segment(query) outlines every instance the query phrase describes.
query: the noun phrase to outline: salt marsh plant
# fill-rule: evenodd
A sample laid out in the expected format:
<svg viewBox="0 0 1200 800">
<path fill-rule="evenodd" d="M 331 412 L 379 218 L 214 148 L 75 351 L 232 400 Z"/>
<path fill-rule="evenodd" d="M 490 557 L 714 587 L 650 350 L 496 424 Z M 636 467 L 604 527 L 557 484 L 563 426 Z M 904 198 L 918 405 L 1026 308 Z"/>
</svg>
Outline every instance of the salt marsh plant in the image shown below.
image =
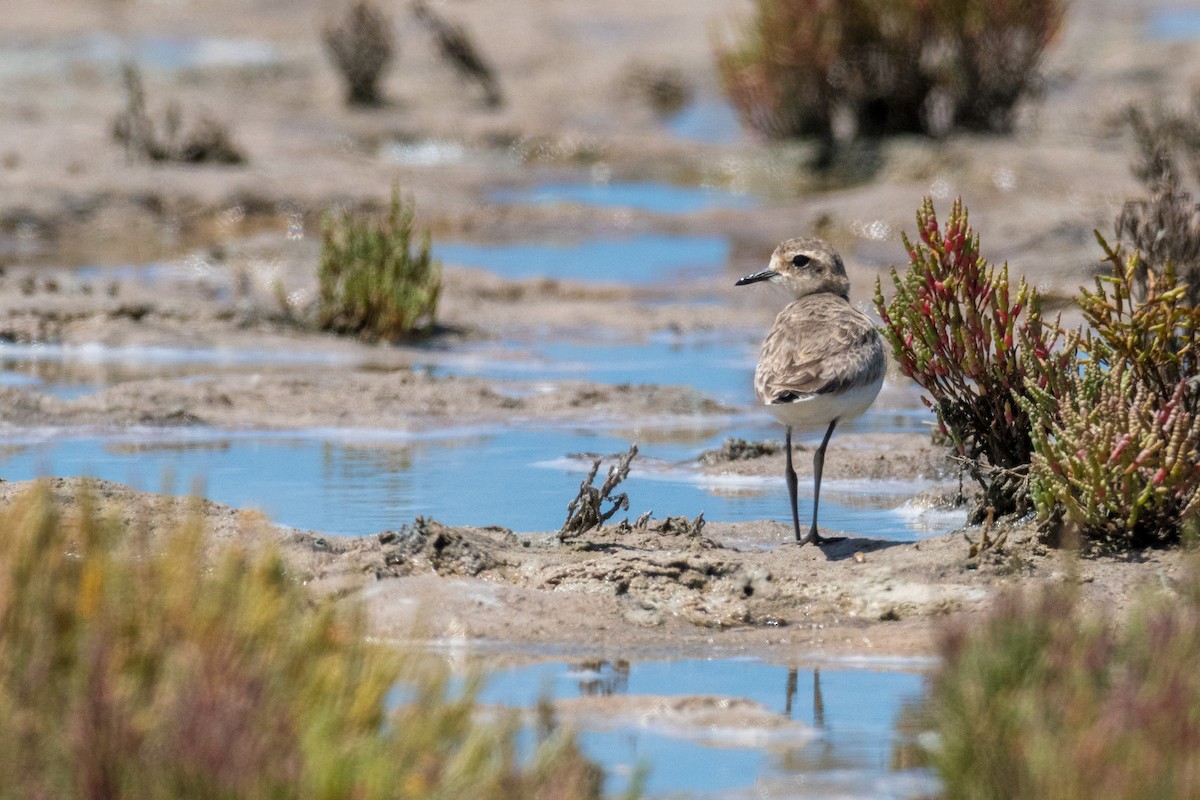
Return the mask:
<svg viewBox="0 0 1200 800">
<path fill-rule="evenodd" d="M 885 302 L 878 280 L 875 301 L 899 368 L 927 391 L 926 404 L 935 410 L 940 429 L 984 490 L 984 501 L 972 511 L 972 521 L 980 521 L 990 506 L 999 515 L 1036 508 L 1046 537 L 1057 544 L 1066 533 L 1077 543 L 1114 550 L 1176 542 L 1200 529 L 1200 307 L 1189 304 L 1186 286 L 1178 282 L 1169 262 L 1158 272 L 1140 270 L 1138 256 L 1125 257 L 1097 236 L 1113 274 L 1096 278 L 1095 291 L 1082 290 L 1078 300 L 1087 328 L 1069 333 L 1042 320 L 1037 293 L 1023 281 L 1011 288 L 1006 265 L 997 270 L 979 256 L 979 237 L 970 227 L 961 201 L 955 203 L 945 228 L 940 228 L 928 198 L 917 215 L 919 241 L 904 240 L 911 261 L 904 274 L 892 269 L 893 298 Z"/>
<path fill-rule="evenodd" d="M 96 512 L 85 491 L 78 509 L 62 509 L 43 485 L 13 500 L 0 517 L 0 736 L 0 797 L 23 798 L 370 798 L 598 798 L 599 775 L 566 735 L 549 736 L 528 760 L 517 759 L 513 724 L 484 724 L 474 717 L 472 691 L 450 696 L 445 672 L 368 640 L 364 614 L 344 602 L 319 601 L 308 595 L 277 555 L 236 547 L 209 549 L 199 518 L 179 521 L 174 532 L 150 539 L 123 521 L 123 512 L 107 517 Z M 389 710 L 389 696 L 399 680 L 410 689 L 400 706 Z"/>
<path fill-rule="evenodd" d="M 418 234 L 414 225 L 414 205 L 400 198 L 398 188 L 393 188 L 389 213 L 381 222 L 349 211 L 325 218 L 323 230 L 323 244 L 318 274 L 319 284 L 318 323 L 322 329 L 374 339 L 393 341 L 427 331 L 434 325 L 441 286 L 441 264 L 431 257 L 429 231 Z"/>
<path fill-rule="evenodd" d="M 1139 290 L 1144 293 L 1148 274 L 1161 274 L 1169 262 L 1181 281 L 1187 284 L 1187 298 L 1191 306 L 1200 306 L 1200 197 L 1194 196 L 1188 186 L 1200 191 L 1200 97 L 1198 97 L 1189 115 L 1167 115 L 1160 112 L 1152 114 L 1137 108 L 1130 108 L 1129 119 L 1139 150 L 1133 171 L 1146 187 L 1149 197 L 1126 201 L 1115 223 L 1117 235 L 1140 254 L 1135 274 Z"/>
<path fill-rule="evenodd" d="M 1052 530 L 1068 523 L 1087 543 L 1113 549 L 1177 542 L 1186 532 L 1200 532 L 1200 308 L 1192 306 L 1169 261 L 1160 273 L 1140 271 L 1138 256 L 1125 257 L 1100 238 L 1113 274 L 1097 277 L 1094 291 L 1083 290 L 1078 301 L 1088 326 L 1088 333 L 1077 336 L 1080 364 L 1053 393 L 1034 389 L 1028 411 L 1046 424 L 1034 426 L 1031 493 L 1039 514 Z"/>
<path fill-rule="evenodd" d="M 413 5 L 413 13 L 432 35 L 442 57 L 460 75 L 467 80 L 478 84 L 484 93 L 484 101 L 487 106 L 495 108 L 501 105 L 503 100 L 495 70 L 479 51 L 464 25 L 451 21 L 437 12 L 422 0 L 416 0 Z"/>
<path fill-rule="evenodd" d="M 1056 348 L 1057 327 L 1043 323 L 1038 293 L 1023 280 L 1011 287 L 1006 263 L 997 269 L 980 256 L 979 237 L 969 224 L 967 211 L 960 200 L 954 203 L 944 230 L 939 225 L 931 199 L 926 198 L 917 214 L 918 242 L 902 237 L 910 262 L 903 274 L 892 268 L 893 297 L 885 302 L 881 280 L 876 282 L 875 303 L 894 357 L 904 374 L 914 379 L 928 394 L 922 400 L 936 412 L 939 427 L 985 492 L 983 503 L 972 512 L 973 521 L 982 521 L 990 505 L 998 515 L 1024 510 L 1029 504 L 1026 484 L 1033 447 L 1030 413 L 1020 400 L 1028 395 L 1030 385 L 1052 389 L 1072 355 Z M 1022 350 L 1030 352 L 1034 358 L 1022 358 Z"/>
<path fill-rule="evenodd" d="M 953 128 L 1006 132 L 1011 126 L 1015 104 L 1034 87 L 1042 55 L 1062 24 L 1065 0 L 933 0 L 890 0 L 886 2 L 810 0 L 755 0 L 755 11 L 737 44 L 717 48 L 718 69 L 728 95 L 748 126 L 771 138 L 815 135 L 831 141 L 840 123 L 862 136 L 914 132 L 941 134 Z"/>
<path fill-rule="evenodd" d="M 942 642 L 943 663 L 930 685 L 928 711 L 938 738 L 931 757 L 942 778 L 948 800 L 1017 800 L 1043 798 L 1082 800 L 1088 798 L 1178 800 L 1200 796 L 1200 674 L 1194 667 L 1200 660 L 1200 582 L 1194 570 L 1175 585 L 1170 597 L 1143 598 L 1128 620 L 1114 620 L 1108 608 L 1085 608 L 1073 587 L 1061 584 L 1027 596 L 1011 593 L 1002 596 L 985 619 L 958 623 Z"/>
<path fill-rule="evenodd" d="M 379 84 L 395 50 L 391 19 L 369 0 L 358 0 L 347 10 L 345 18 L 339 22 L 326 25 L 323 32 L 323 42 L 345 85 L 347 103 L 351 105 L 373 106 L 381 103 Z"/>
<path fill-rule="evenodd" d="M 122 65 L 122 79 L 126 94 L 126 107 L 112 122 L 112 135 L 125 149 L 130 158 L 158 162 L 240 164 L 246 160 L 232 140 L 225 125 L 208 118 L 202 118 L 185 131 L 182 112 L 174 103 L 167 108 L 161 125 L 155 122 L 148 110 L 145 91 L 140 71 L 134 64 L 128 63 Z"/>
</svg>

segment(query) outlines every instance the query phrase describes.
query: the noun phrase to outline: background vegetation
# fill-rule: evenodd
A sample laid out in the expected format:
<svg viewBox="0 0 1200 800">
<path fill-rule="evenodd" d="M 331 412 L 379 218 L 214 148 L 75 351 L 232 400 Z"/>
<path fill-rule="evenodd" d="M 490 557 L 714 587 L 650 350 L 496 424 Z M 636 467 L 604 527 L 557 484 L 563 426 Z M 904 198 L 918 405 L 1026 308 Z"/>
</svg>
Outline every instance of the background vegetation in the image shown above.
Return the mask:
<svg viewBox="0 0 1200 800">
<path fill-rule="evenodd" d="M 395 53 L 394 38 L 391 19 L 369 0 L 357 0 L 347 10 L 342 21 L 327 24 L 323 31 L 323 43 L 345 86 L 348 105 L 375 106 L 382 102 L 379 86 L 385 71 Z"/>
<path fill-rule="evenodd" d="M 1012 126 L 1015 103 L 1036 86 L 1037 69 L 1044 51 L 1062 24 L 1065 4 L 1062 0 L 933 0 L 890 0 L 886 2 L 811 0 L 755 0 L 755 12 L 736 45 L 717 48 L 718 67 L 725 89 L 746 125 L 773 139 L 812 135 L 832 140 L 840 126 L 859 136 L 917 132 L 939 135 L 953 129 L 1005 131 Z"/>
</svg>

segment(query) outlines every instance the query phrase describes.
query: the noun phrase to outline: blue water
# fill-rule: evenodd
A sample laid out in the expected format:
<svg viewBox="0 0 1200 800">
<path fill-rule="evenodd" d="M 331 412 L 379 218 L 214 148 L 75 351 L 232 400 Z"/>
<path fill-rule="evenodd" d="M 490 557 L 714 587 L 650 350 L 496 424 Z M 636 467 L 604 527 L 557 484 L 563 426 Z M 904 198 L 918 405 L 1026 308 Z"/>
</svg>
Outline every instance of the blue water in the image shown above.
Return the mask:
<svg viewBox="0 0 1200 800">
<path fill-rule="evenodd" d="M 14 482 L 44 476 L 94 476 L 157 492 L 168 475 L 173 489 L 182 494 L 200 487 L 205 497 L 236 507 L 260 509 L 280 524 L 335 534 L 368 534 L 405 524 L 418 515 L 432 516 L 448 524 L 500 525 L 519 531 L 555 531 L 565 521 L 566 508 L 591 464 L 590 457 L 569 457 L 581 453 L 620 454 L 639 436 L 644 439 L 631 476 L 620 488 L 630 494 L 630 517 L 652 510 L 655 516 L 704 514 L 709 521 L 788 519 L 789 508 L 783 479 L 707 478 L 682 462 L 719 446 L 726 435 L 757 439 L 778 436 L 773 424 L 728 425 L 717 418 L 711 428 L 628 431 L 605 430 L 595 425 L 443 431 L 424 435 L 322 429 L 288 432 L 235 432 L 198 428 L 154 430 L 108 435 L 46 431 L 9 434 L 0 458 L 0 477 Z M 908 484 L 826 481 L 822 491 L 821 522 L 824 529 L 909 541 L 950 526 L 936 518 L 912 516 L 903 503 L 915 490 Z M 809 486 L 803 486 L 801 514 L 806 513 Z"/>
<path fill-rule="evenodd" d="M 921 693 L 922 675 L 916 671 L 877 671 L 862 669 L 795 670 L 750 659 L 615 662 L 552 662 L 492 672 L 482 691 L 482 702 L 525 708 L 534 707 L 541 696 L 559 699 L 596 695 L 714 695 L 746 698 L 814 728 L 818 736 L 805 744 L 764 747 L 712 747 L 629 724 L 612 730 L 583 730 L 579 738 L 586 753 L 604 767 L 609 780 L 605 791 L 622 792 L 630 774 L 639 768 L 647 769 L 646 790 L 652 795 L 686 792 L 719 797 L 721 792 L 744 790 L 762 781 L 795 782 L 795 797 L 838 796 L 863 797 L 908 796 L 880 790 L 881 779 L 889 774 L 892 747 L 898 738 L 894 726 L 903 704 Z M 911 782 L 927 790 L 934 784 L 927 772 Z M 824 785 L 835 794 L 810 793 L 815 785 Z"/>
<path fill-rule="evenodd" d="M 573 243 L 528 242 L 484 245 L 460 242 L 435 243 L 432 248 L 433 255 L 447 264 L 482 268 L 508 279 L 540 277 L 602 283 L 653 284 L 698 277 L 713 277 L 719 275 L 730 254 L 730 244 L 724 237 L 686 236 L 648 234 L 624 239 L 596 239 Z"/>
<path fill-rule="evenodd" d="M 474 344 L 449 348 L 430 348 L 428 361 L 418 360 L 418 366 L 439 375 L 465 375 L 515 380 L 582 380 L 610 384 L 622 383 L 690 386 L 707 397 L 735 405 L 754 404 L 753 372 L 759 346 L 756 333 L 739 340 L 735 338 L 653 336 L 643 342 L 547 340 L 526 344 Z"/>
<path fill-rule="evenodd" d="M 115 67 L 124 61 L 132 61 L 144 69 L 172 71 L 193 69 L 270 66 L 281 61 L 277 46 L 262 40 L 202 37 L 122 36 L 101 32 L 92 32 L 85 35 L 61 39 L 55 43 L 32 45 L 11 44 L 0 48 L 0 75 L 63 74 L 79 63 Z"/>
<path fill-rule="evenodd" d="M 736 112 L 729 103 L 719 100 L 707 99 L 690 103 L 668 120 L 667 127 L 675 136 L 686 140 L 718 145 L 737 144 L 745 139 L 745 134 Z"/>
<path fill-rule="evenodd" d="M 1177 42 L 1194 40 L 1200 38 L 1200 8 L 1191 8 L 1187 9 L 1165 10 L 1154 13 L 1149 19 L 1146 24 L 1148 34 L 1151 39 L 1164 42 Z"/>
<path fill-rule="evenodd" d="M 492 202 L 506 204 L 548 205 L 570 203 L 612 208 L 621 208 L 665 214 L 681 214 L 724 209 L 750 209 L 757 206 L 757 200 L 751 196 L 708 187 L 693 187 L 651 182 L 609 183 L 548 183 L 532 189 L 505 189 L 492 192 L 489 197 Z"/>
</svg>

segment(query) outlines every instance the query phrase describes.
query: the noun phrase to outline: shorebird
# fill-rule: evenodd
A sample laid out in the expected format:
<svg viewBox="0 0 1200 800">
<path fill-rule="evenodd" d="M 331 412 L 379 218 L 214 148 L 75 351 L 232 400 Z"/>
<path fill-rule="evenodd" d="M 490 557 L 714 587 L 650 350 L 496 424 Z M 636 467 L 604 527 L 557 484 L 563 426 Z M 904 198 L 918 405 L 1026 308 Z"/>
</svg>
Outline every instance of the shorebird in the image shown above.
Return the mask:
<svg viewBox="0 0 1200 800">
<path fill-rule="evenodd" d="M 867 315 L 849 303 L 849 282 L 842 259 L 830 245 L 818 238 L 798 238 L 786 240 L 774 251 L 767 269 L 739 279 L 738 287 L 766 280 L 787 290 L 794 299 L 778 315 L 763 343 L 754 378 L 757 397 L 786 428 L 785 448 L 786 452 L 785 478 L 789 492 L 796 540 L 801 544 L 835 541 L 819 535 L 817 525 L 821 479 L 826 448 L 837 424 L 860 416 L 875 400 L 887 369 L 882 337 Z M 823 440 L 814 454 L 814 489 L 812 525 L 806 535 L 801 533 L 797 495 L 797 478 L 792 463 L 792 433 L 824 430 Z"/>
</svg>

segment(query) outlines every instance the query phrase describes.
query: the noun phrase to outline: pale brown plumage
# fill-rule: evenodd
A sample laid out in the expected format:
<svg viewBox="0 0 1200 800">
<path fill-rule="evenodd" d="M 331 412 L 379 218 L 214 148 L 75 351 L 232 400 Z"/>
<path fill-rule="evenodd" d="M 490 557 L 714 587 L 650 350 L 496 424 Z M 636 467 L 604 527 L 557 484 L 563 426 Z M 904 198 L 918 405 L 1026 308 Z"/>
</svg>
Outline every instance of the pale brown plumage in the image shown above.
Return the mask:
<svg viewBox="0 0 1200 800">
<path fill-rule="evenodd" d="M 763 344 L 755 376 L 756 393 L 761 402 L 768 404 L 793 401 L 806 395 L 842 392 L 857 385 L 876 383 L 885 373 L 886 363 L 878 332 L 867 316 L 852 307 L 846 299 L 829 293 L 806 295 L 792 302 L 781 311 Z"/>
</svg>

